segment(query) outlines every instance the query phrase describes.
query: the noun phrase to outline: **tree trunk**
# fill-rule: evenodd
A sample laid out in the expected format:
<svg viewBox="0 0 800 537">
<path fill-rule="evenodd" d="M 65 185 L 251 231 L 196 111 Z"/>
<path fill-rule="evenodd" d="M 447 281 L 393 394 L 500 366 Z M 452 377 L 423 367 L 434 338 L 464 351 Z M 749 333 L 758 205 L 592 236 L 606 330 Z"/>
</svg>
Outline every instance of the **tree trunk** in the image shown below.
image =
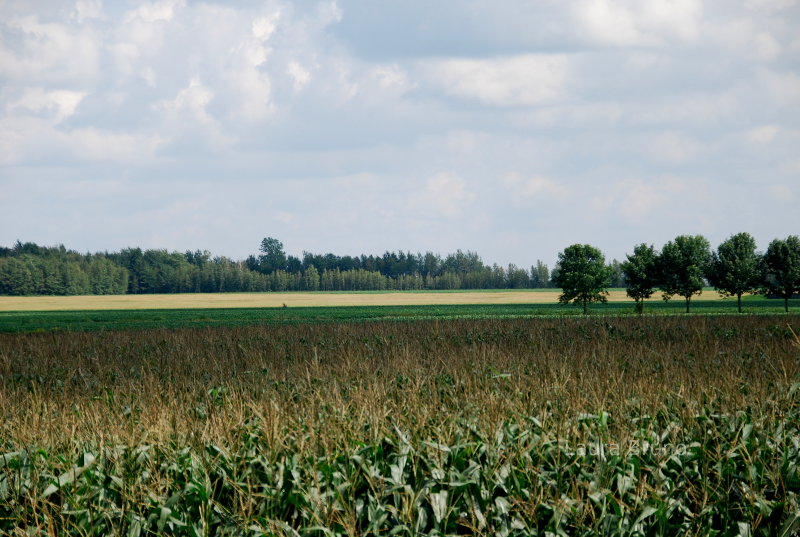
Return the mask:
<svg viewBox="0 0 800 537">
<path fill-rule="evenodd" d="M 738 312 L 741 313 L 742 313 L 741 299 L 742 294 L 740 293 L 738 294 L 737 295 L 737 300 Z"/>
<path fill-rule="evenodd" d="M 635 309 L 636 307 L 636 312 L 640 315 L 644 314 L 643 313 L 644 304 L 643 299 L 637 299 Z"/>
<path fill-rule="evenodd" d="M 587 314 L 587 301 L 584 300 L 583 303 L 583 313 L 584 315 Z"/>
<path fill-rule="evenodd" d="M 691 296 L 686 296 L 688 297 L 685 297 L 686 308 L 686 312 L 687 314 L 690 313 L 690 304 Z"/>
</svg>

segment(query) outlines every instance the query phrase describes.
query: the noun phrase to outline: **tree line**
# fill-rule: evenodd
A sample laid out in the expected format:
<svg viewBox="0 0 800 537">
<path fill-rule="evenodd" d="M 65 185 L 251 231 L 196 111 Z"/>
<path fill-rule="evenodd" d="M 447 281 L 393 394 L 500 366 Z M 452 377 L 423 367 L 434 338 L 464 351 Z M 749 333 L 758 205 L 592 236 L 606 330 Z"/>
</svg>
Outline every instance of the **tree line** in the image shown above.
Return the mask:
<svg viewBox="0 0 800 537">
<path fill-rule="evenodd" d="M 507 267 L 485 265 L 477 253 L 458 251 L 443 257 L 434 253 L 387 252 L 382 255 L 342 256 L 304 252 L 301 258 L 285 254 L 282 242 L 268 236 L 260 243 L 259 254 L 240 261 L 212 255 L 207 251 L 170 252 L 166 250 L 131 248 L 109 253 L 82 254 L 62 246 L 48 247 L 18 241 L 13 247 L 0 247 L 0 295 L 150 294 L 154 293 L 308 291 L 411 290 L 447 290 L 550 287 L 554 285 L 549 268 L 540 260 L 529 271 L 511 264 Z"/>
<path fill-rule="evenodd" d="M 18 242 L 13 249 L 0 248 L 0 294 L 9 295 L 86 295 L 123 294 L 128 291 L 129 279 L 128 271 L 103 254 L 89 254 L 83 255 L 73 251 L 66 250 L 63 246 L 46 248 L 30 243 L 23 244 Z"/>
<path fill-rule="evenodd" d="M 686 312 L 690 313 L 691 298 L 700 293 L 707 283 L 715 287 L 720 295 L 737 297 L 738 312 L 742 312 L 741 299 L 744 294 L 758 292 L 784 299 L 785 312 L 789 311 L 789 299 L 800 292 L 800 238 L 796 236 L 773 240 L 763 254 L 757 252 L 755 239 L 747 233 L 738 233 L 725 240 L 713 252 L 707 239 L 700 235 L 682 235 L 666 243 L 659 252 L 651 245 L 639 243 L 620 265 L 628 295 L 635 300 L 637 312 L 643 313 L 644 301 L 660 289 L 664 301 L 678 295 L 685 300 Z M 607 301 L 607 288 L 611 286 L 612 268 L 606 264 L 602 252 L 589 245 L 573 244 L 559 254 L 555 283 L 563 290 L 558 300 L 563 303 L 581 303 L 585 312 L 589 303 Z"/>
<path fill-rule="evenodd" d="M 292 274 L 302 273 L 313 268 L 321 275 L 327 271 L 331 273 L 347 273 L 353 271 L 364 271 L 379 274 L 392 280 L 399 280 L 399 288 L 438 289 L 532 288 L 553 286 L 550 270 L 541 260 L 529 270 L 512 264 L 505 268 L 495 264 L 491 266 L 485 264 L 476 252 L 458 250 L 443 257 L 436 253 L 386 252 L 382 255 L 339 256 L 332 253 L 318 254 L 304 251 L 301 258 L 286 254 L 282 242 L 268 236 L 262 240 L 258 254 L 247 257 L 246 264 L 249 269 L 265 274 L 282 271 Z M 390 282 L 388 288 L 394 288 Z"/>
<path fill-rule="evenodd" d="M 625 287 L 641 312 L 645 301 L 659 288 L 666 300 L 675 295 L 684 297 L 688 312 L 691 298 L 708 283 L 741 301 L 742 294 L 757 290 L 783 298 L 788 311 L 788 299 L 800 290 L 800 240 L 795 236 L 771 242 L 765 254 L 757 253 L 754 239 L 744 232 L 731 237 L 712 252 L 708 241 L 701 236 L 680 236 L 658 251 L 651 245 L 639 244 L 623 263 L 616 260 L 606 263 L 601 251 L 588 245 L 573 245 L 564 250 L 552 270 L 540 260 L 528 270 L 510 263 L 509 267 L 485 264 L 477 253 L 459 250 L 444 257 L 436 253 L 386 252 L 382 255 L 343 256 L 305 252 L 299 257 L 286 254 L 282 242 L 268 236 L 261 241 L 258 254 L 239 261 L 197 250 L 181 253 L 154 249 L 128 248 L 115 252 L 82 254 L 62 246 L 48 247 L 18 241 L 12 248 L 0 247 L 0 295 L 146 294 L 151 293 L 301 291 L 508 289 L 561 287 L 561 302 L 580 302 L 586 308 L 589 303 L 604 301 L 608 287 Z"/>
</svg>

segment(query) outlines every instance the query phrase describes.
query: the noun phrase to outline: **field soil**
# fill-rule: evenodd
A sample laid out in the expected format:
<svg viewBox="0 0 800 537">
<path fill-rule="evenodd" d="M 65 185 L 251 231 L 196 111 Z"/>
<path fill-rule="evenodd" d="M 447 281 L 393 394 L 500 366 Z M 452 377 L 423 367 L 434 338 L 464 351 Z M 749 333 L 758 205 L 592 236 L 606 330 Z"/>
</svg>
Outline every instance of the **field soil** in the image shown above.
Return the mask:
<svg viewBox="0 0 800 537">
<path fill-rule="evenodd" d="M 69 296 L 54 296 L 0 297 L 0 311 L 119 310 L 150 309 L 243 308 L 267 307 L 361 306 L 480 304 L 550 304 L 558 302 L 559 290 L 494 290 L 489 291 L 431 292 L 375 292 L 353 293 L 331 292 L 259 293 L 234 293 L 141 295 Z M 608 297 L 609 302 L 624 302 L 631 301 L 624 290 L 611 290 Z M 719 300 L 719 295 L 712 291 L 707 291 L 698 297 L 704 300 Z M 650 301 L 661 301 L 660 295 L 655 295 Z"/>
</svg>

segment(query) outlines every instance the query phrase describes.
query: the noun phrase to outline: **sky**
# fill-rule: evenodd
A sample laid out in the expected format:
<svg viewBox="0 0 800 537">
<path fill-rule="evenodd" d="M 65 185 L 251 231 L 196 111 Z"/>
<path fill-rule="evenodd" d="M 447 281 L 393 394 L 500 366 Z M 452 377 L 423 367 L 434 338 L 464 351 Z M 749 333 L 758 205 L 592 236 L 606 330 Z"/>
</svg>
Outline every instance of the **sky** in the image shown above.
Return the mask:
<svg viewBox="0 0 800 537">
<path fill-rule="evenodd" d="M 17 240 L 64 246 L 83 252 L 112 251 L 135 246 L 173 251 L 202 250 L 239 260 L 256 253 L 263 237 L 279 238 L 288 253 L 380 254 L 386 251 L 478 252 L 487 264 L 530 266 L 540 259 L 552 266 L 561 250 L 574 243 L 590 244 L 620 261 L 640 242 L 660 246 L 682 234 L 703 234 L 714 247 L 734 233 L 749 231 L 763 251 L 771 240 L 800 233 L 800 0 L 322 0 L 196 1 L 0 0 L 0 245 L 11 246 Z"/>
</svg>

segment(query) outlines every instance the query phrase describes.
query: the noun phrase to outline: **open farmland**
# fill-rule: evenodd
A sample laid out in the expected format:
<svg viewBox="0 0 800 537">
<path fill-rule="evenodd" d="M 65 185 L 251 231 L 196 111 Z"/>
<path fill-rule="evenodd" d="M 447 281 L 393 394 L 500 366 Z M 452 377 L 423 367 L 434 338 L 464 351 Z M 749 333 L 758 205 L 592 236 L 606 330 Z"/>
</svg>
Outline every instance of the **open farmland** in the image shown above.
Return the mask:
<svg viewBox="0 0 800 537">
<path fill-rule="evenodd" d="M 253 293 L 192 293 L 157 295 L 54 296 L 34 296 L 20 297 L 0 296 L 0 311 L 50 311 L 164 309 L 239 308 L 301 307 L 378 306 L 484 304 L 553 304 L 558 302 L 559 290 L 540 290 L 457 291 L 449 292 L 335 292 Z M 632 302 L 623 290 L 610 290 L 608 298 L 609 302 Z M 702 300 L 721 300 L 716 292 L 709 290 L 702 295 Z M 660 296 L 656 295 L 649 302 L 661 302 Z"/>
<path fill-rule="evenodd" d="M 0 334 L 0 438 L 6 455 L 0 455 L 0 532 L 86 535 L 167 533 L 177 535 L 377 535 L 381 534 L 590 535 L 792 535 L 800 526 L 800 409 L 800 323 L 795 315 L 754 316 L 649 316 L 337 323 L 75 333 Z"/>
<path fill-rule="evenodd" d="M 582 309 L 574 304 L 564 305 L 557 302 L 558 290 L 543 291 L 455 292 L 333 293 L 138 295 L 79 297 L 0 297 L 0 332 L 73 331 L 173 328 L 311 323 L 471 319 L 504 319 L 579 315 Z M 714 291 L 706 291 L 692 302 L 692 312 L 699 314 L 736 313 L 736 299 L 721 299 Z M 631 315 L 635 313 L 632 300 L 623 300 L 623 291 L 612 291 L 611 302 L 593 305 L 588 312 L 594 315 Z M 773 314 L 782 311 L 782 303 L 759 296 L 746 296 L 743 301 L 746 313 Z M 683 301 L 651 299 L 645 309 L 647 314 L 684 314 Z"/>
</svg>

